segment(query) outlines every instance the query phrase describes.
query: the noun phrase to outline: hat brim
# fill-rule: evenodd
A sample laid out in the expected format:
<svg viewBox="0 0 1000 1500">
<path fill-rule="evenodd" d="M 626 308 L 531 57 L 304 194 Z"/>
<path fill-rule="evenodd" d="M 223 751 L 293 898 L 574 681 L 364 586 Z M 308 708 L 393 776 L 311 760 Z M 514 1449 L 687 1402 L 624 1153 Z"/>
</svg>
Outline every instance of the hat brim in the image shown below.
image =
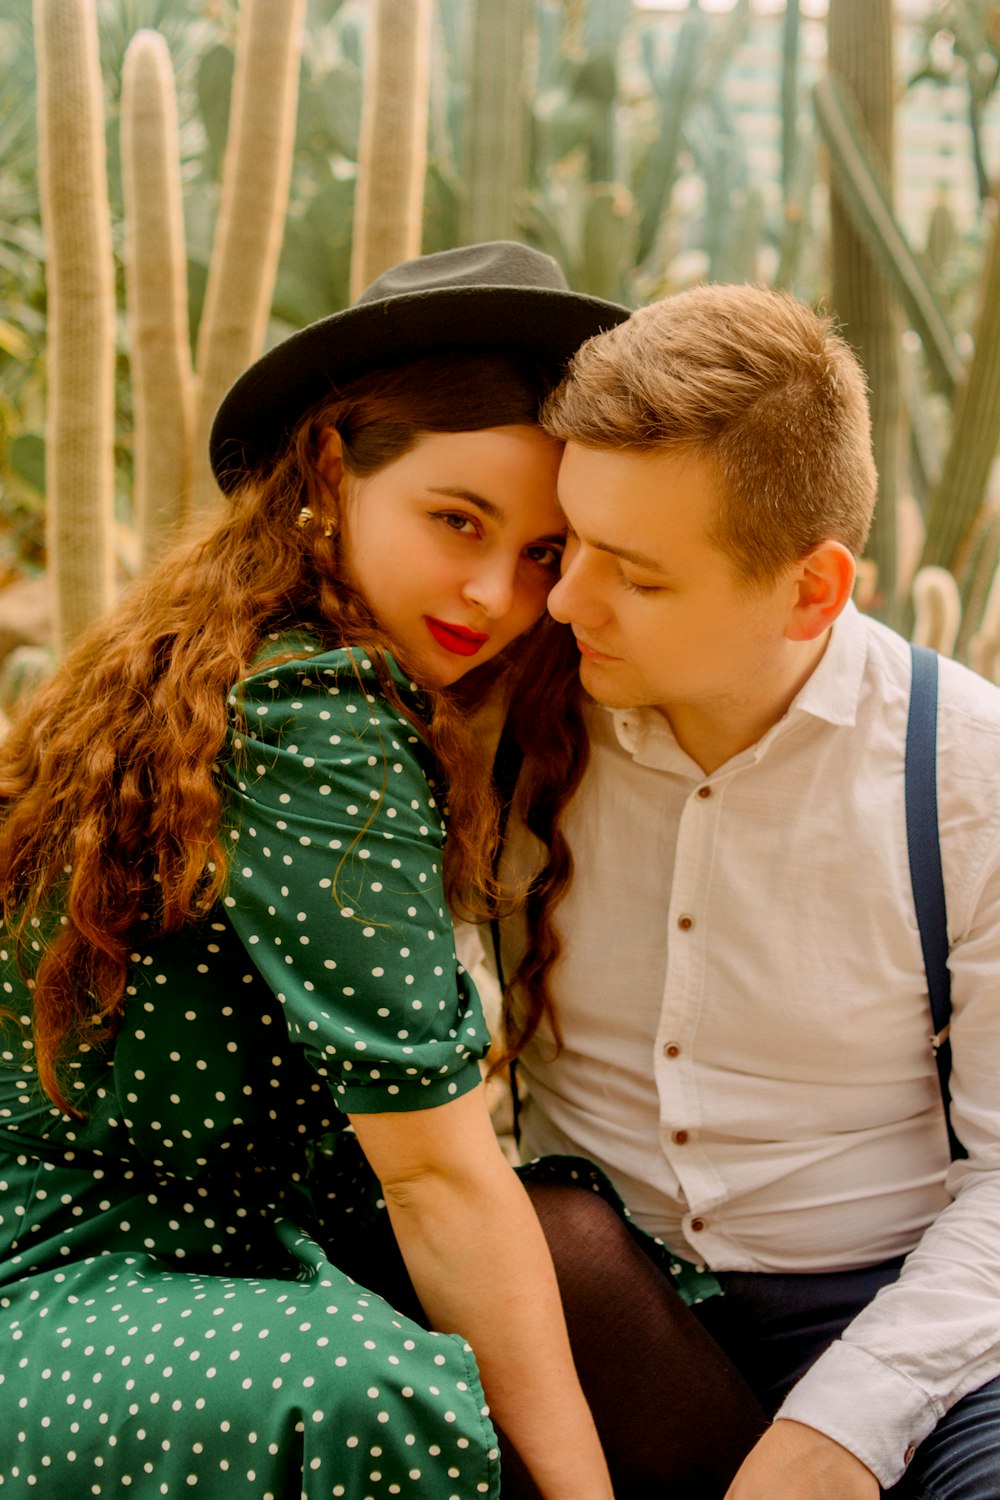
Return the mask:
<svg viewBox="0 0 1000 1500">
<path fill-rule="evenodd" d="M 300 416 L 339 385 L 384 366 L 398 364 L 448 350 L 500 350 L 524 354 L 552 367 L 555 377 L 585 340 L 628 319 L 629 308 L 571 291 L 507 286 L 461 286 L 410 293 L 348 308 L 299 330 L 260 358 L 230 389 L 216 414 L 209 441 L 210 461 L 222 490 L 232 491 L 249 471 L 277 457 Z"/>
</svg>

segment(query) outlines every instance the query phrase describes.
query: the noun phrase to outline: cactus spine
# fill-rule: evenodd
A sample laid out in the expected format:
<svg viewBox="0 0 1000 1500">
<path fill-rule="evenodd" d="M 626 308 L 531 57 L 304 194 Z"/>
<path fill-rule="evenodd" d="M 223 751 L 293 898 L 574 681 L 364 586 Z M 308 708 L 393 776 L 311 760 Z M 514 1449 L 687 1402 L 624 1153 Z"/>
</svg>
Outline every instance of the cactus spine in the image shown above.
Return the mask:
<svg viewBox="0 0 1000 1500">
<path fill-rule="evenodd" d="M 232 103 L 220 206 L 196 355 L 195 473 L 192 491 L 193 511 L 197 515 L 219 504 L 219 493 L 207 463 L 208 437 L 216 409 L 230 384 L 261 352 L 275 279 L 287 205 L 295 127 L 304 0 L 243 0 L 240 9 Z"/>
<path fill-rule="evenodd" d="M 350 280 L 352 300 L 386 268 L 420 254 L 424 182 L 426 177 L 432 11 L 431 0 L 376 0 L 370 31 L 360 137 Z"/>
<path fill-rule="evenodd" d="M 121 140 L 126 229 L 126 283 L 135 425 L 135 511 L 140 540 L 140 566 L 147 567 L 158 557 L 184 517 L 193 448 L 193 385 L 188 335 L 186 269 L 182 198 L 178 164 L 178 130 L 172 70 L 166 44 L 159 32 L 139 31 L 128 47 L 124 60 Z"/>
<path fill-rule="evenodd" d="M 47 483 L 49 568 L 53 583 L 56 645 L 62 650 L 111 605 L 114 591 L 114 465 L 113 454 L 115 305 L 102 94 L 94 0 L 35 0 L 35 28 L 38 65 L 40 179 L 43 225 L 47 243 L 48 339 Z"/>
</svg>

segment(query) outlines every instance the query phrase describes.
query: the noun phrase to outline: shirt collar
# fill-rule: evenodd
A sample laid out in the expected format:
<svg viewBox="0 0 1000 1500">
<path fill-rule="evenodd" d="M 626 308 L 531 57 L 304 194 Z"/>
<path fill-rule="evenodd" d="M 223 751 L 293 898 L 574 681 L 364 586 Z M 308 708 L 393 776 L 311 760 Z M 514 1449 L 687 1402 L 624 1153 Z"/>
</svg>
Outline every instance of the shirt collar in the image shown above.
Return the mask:
<svg viewBox="0 0 1000 1500">
<path fill-rule="evenodd" d="M 826 649 L 817 667 L 800 690 L 780 722 L 770 729 L 755 746 L 729 764 L 731 768 L 746 759 L 757 759 L 764 748 L 784 733 L 799 714 L 805 714 L 835 725 L 849 726 L 855 724 L 869 644 L 863 621 L 853 601 L 849 601 L 832 628 Z M 704 775 L 678 745 L 664 716 L 651 706 L 605 710 L 611 715 L 617 740 L 626 752 L 639 762 L 698 776 Z"/>
<path fill-rule="evenodd" d="M 856 720 L 868 650 L 868 639 L 862 618 L 853 601 L 849 601 L 833 626 L 823 657 L 790 706 L 788 717 L 797 713 L 805 713 L 835 725 L 852 726 Z"/>
</svg>

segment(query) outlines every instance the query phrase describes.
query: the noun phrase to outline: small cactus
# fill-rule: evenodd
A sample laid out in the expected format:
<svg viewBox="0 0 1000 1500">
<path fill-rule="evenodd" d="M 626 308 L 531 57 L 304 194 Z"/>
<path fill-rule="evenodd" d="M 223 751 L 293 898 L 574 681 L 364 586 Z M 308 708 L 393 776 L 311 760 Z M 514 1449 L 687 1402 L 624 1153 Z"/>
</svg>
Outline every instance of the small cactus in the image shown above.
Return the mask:
<svg viewBox="0 0 1000 1500">
<path fill-rule="evenodd" d="M 925 567 L 919 571 L 913 581 L 912 594 L 915 617 L 912 639 L 915 644 L 927 646 L 946 656 L 953 654 L 961 620 L 962 608 L 958 585 L 952 574 L 945 569 L 937 567 Z"/>
<path fill-rule="evenodd" d="M 970 643 L 970 665 L 992 682 L 1000 684 L 1000 568 L 994 577 L 981 623 Z"/>
</svg>

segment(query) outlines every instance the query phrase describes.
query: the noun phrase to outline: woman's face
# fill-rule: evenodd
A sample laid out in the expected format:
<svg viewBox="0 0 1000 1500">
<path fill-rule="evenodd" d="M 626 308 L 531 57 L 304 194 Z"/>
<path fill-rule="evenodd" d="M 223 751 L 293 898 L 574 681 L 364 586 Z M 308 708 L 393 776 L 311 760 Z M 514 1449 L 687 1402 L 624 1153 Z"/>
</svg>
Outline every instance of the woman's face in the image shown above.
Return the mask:
<svg viewBox="0 0 1000 1500">
<path fill-rule="evenodd" d="M 511 425 L 484 430 L 427 435 L 400 458 L 367 478 L 340 477 L 339 438 L 330 431 L 320 464 L 330 484 L 339 477 L 342 565 L 346 573 L 424 684 L 445 687 L 496 655 L 540 617 L 559 570 L 566 526 L 554 495 L 561 445 L 534 426 Z"/>
</svg>

